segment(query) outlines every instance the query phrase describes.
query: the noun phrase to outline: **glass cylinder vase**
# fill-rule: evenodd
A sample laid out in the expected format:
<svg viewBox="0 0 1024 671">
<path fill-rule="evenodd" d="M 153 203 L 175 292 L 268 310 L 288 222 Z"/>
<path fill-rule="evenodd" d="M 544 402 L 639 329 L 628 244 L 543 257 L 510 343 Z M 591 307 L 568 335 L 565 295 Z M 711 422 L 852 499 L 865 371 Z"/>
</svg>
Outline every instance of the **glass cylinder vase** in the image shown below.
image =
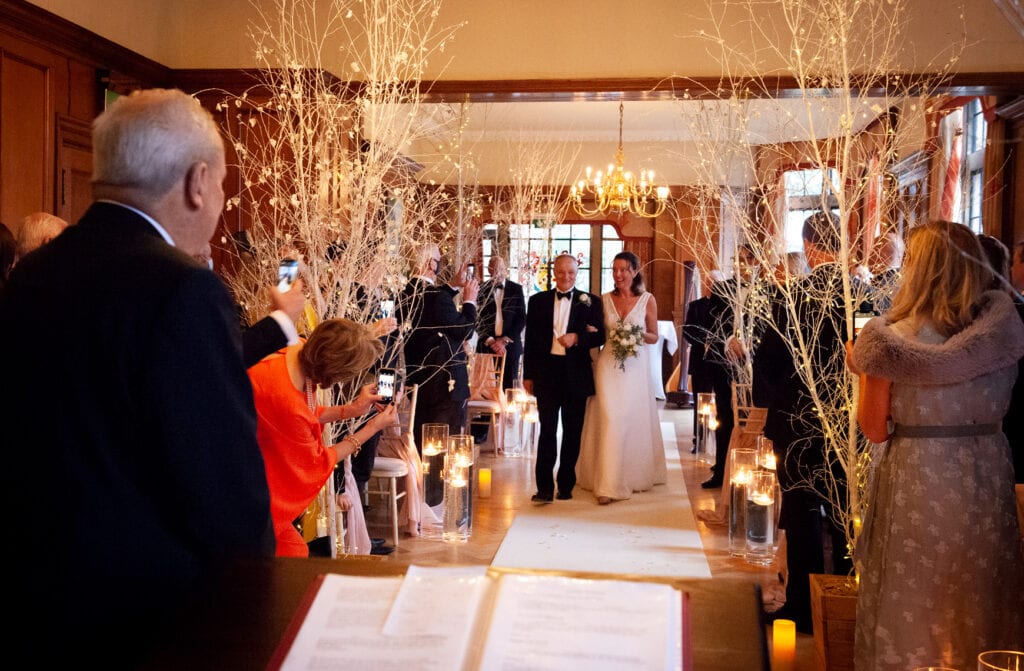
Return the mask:
<svg viewBox="0 0 1024 671">
<path fill-rule="evenodd" d="M 429 539 L 440 540 L 443 536 L 443 525 L 437 521 L 443 520 L 444 488 L 443 475 L 449 440 L 449 428 L 447 424 L 437 423 L 427 423 L 422 426 L 421 483 L 421 491 L 423 498 L 423 507 L 433 509 L 434 515 L 423 515 L 420 528 L 421 537 Z"/>
<path fill-rule="evenodd" d="M 698 461 L 713 466 L 716 461 L 716 449 L 715 430 L 718 426 L 716 402 L 714 393 L 706 392 L 697 393 L 698 425 L 696 430 L 697 436 L 696 454 Z"/>
<path fill-rule="evenodd" d="M 464 543 L 468 541 L 472 530 L 473 465 L 475 460 L 473 436 L 469 434 L 457 434 L 449 437 L 444 480 L 444 496 L 443 541 L 451 543 Z"/>
<path fill-rule="evenodd" d="M 978 655 L 978 671 L 1024 671 L 1024 651 L 993 650 L 982 652 Z"/>
<path fill-rule="evenodd" d="M 746 528 L 746 542 L 745 561 L 760 566 L 770 566 L 774 559 L 777 529 L 778 486 L 775 473 L 768 470 L 760 470 L 752 473 L 747 491 L 745 522 Z"/>
<path fill-rule="evenodd" d="M 523 449 L 521 432 L 521 416 L 522 402 L 525 398 L 525 391 L 520 388 L 510 388 L 505 390 L 505 404 L 502 418 L 504 422 L 504 442 L 502 453 L 505 457 L 522 457 Z"/>
<path fill-rule="evenodd" d="M 756 450 L 745 448 L 737 448 L 729 450 L 729 487 L 730 491 L 729 510 L 729 552 L 732 557 L 743 557 L 746 552 L 746 514 L 748 490 L 752 476 L 756 469 Z"/>
</svg>

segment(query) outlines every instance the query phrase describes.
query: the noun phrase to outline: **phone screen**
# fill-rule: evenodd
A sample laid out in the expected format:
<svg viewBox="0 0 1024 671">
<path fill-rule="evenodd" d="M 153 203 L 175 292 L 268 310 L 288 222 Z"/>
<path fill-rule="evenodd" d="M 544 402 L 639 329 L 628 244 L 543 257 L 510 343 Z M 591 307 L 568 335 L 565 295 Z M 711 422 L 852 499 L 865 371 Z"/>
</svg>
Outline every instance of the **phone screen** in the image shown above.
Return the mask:
<svg viewBox="0 0 1024 671">
<path fill-rule="evenodd" d="M 381 314 L 382 318 L 387 318 L 393 316 L 395 304 L 395 300 L 381 300 L 380 305 Z"/>
<path fill-rule="evenodd" d="M 467 279 L 471 279 L 475 277 L 475 264 L 471 263 L 467 267 Z"/>
<path fill-rule="evenodd" d="M 285 292 L 289 290 L 297 277 L 299 265 L 297 260 L 285 258 L 280 261 L 278 272 L 278 291 Z"/>
<path fill-rule="evenodd" d="M 394 391 L 396 374 L 394 369 L 385 368 L 379 372 L 378 381 L 378 393 L 382 398 L 381 403 L 391 403 L 394 398 Z"/>
<path fill-rule="evenodd" d="M 854 316 L 854 339 L 856 339 L 861 330 L 874 315 L 869 313 L 856 313 Z"/>
</svg>

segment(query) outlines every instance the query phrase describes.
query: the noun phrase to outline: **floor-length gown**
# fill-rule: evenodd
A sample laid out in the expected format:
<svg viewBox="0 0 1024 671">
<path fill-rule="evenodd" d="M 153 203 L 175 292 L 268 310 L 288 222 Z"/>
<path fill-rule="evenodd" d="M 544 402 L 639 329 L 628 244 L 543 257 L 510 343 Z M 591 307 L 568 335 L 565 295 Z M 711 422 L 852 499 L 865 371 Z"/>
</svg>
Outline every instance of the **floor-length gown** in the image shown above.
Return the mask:
<svg viewBox="0 0 1024 671">
<path fill-rule="evenodd" d="M 874 493 L 869 499 L 869 513 L 856 549 L 860 570 L 855 651 L 857 671 L 900 671 L 929 664 L 972 670 L 980 650 L 1023 644 L 1024 576 L 1013 492 L 1012 467 L 1006 439 L 1000 431 L 974 436 L 902 436 L 899 429 L 875 465 Z M 893 380 L 890 405 L 893 422 L 919 429 L 971 425 L 998 425 L 1003 416 L 1017 367 L 1012 365 L 956 383 L 938 386 Z M 939 347 L 946 340 L 926 326 L 915 335 L 903 321 L 890 327 L 906 339 Z M 966 360 L 959 369 L 968 371 L 972 367 Z"/>
<path fill-rule="evenodd" d="M 583 489 L 592 491 L 595 496 L 620 500 L 629 498 L 633 492 L 650 490 L 655 484 L 664 484 L 667 479 L 665 455 L 656 403 L 652 390 L 649 348 L 641 344 L 638 356 L 626 359 L 623 371 L 614 357 L 611 344 L 606 342 L 595 365 L 596 394 L 588 400 L 577 470 L 577 484 Z M 651 294 L 644 292 L 623 320 L 644 327 L 646 310 Z M 619 315 L 613 303 L 611 292 L 603 295 L 606 330 L 610 333 L 619 321 Z"/>
</svg>

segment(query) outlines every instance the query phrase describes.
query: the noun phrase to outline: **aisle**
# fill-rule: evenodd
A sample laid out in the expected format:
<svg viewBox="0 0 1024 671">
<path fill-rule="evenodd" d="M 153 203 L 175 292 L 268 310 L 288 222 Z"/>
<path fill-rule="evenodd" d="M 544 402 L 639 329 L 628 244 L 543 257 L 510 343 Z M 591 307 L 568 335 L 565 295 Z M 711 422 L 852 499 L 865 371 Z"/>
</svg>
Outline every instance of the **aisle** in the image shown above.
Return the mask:
<svg viewBox="0 0 1024 671">
<path fill-rule="evenodd" d="M 577 488 L 571 500 L 536 506 L 528 501 L 531 492 L 525 492 L 523 501 L 492 562 L 492 566 L 505 568 L 558 570 L 690 578 L 710 578 L 711 574 L 684 482 L 676 440 L 676 425 L 671 422 L 662 422 L 661 427 L 665 445 L 669 481 L 646 492 L 635 493 L 631 499 L 603 506 L 597 505 L 592 495 Z"/>
</svg>

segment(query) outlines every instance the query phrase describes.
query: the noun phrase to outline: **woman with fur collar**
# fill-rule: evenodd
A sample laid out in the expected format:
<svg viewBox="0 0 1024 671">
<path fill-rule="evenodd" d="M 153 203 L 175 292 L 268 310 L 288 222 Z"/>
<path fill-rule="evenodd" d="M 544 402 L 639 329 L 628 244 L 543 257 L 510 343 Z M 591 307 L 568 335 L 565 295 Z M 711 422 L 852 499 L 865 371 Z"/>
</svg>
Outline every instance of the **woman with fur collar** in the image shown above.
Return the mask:
<svg viewBox="0 0 1024 671">
<path fill-rule="evenodd" d="M 947 222 L 932 222 L 910 230 L 901 283 L 888 313 L 869 322 L 859 336 L 847 363 L 861 378 L 858 422 L 870 442 L 887 444 L 876 449 L 864 525 L 856 546 L 855 560 L 860 576 L 855 653 L 857 670 L 904 669 L 930 664 L 973 669 L 979 652 L 992 649 L 1024 649 L 1024 558 L 1017 518 L 1010 451 L 1000 424 L 1007 408 L 1019 358 L 1024 354 L 1024 328 L 1006 292 L 986 291 L 992 279 L 976 236 L 964 225 Z"/>
</svg>

